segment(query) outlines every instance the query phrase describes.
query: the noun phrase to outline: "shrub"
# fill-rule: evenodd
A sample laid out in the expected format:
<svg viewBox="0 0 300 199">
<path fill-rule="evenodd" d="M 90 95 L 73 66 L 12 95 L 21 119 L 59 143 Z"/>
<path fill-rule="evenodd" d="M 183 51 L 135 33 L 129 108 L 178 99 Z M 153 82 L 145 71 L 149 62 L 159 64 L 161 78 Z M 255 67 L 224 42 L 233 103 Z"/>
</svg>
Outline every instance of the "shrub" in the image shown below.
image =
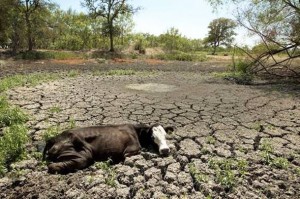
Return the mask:
<svg viewBox="0 0 300 199">
<path fill-rule="evenodd" d="M 10 106 L 5 97 L 0 97 L 0 127 L 9 126 L 10 126 L 14 124 L 20 124 L 24 123 L 28 120 L 28 116 L 17 107 L 14 107 Z"/>
<path fill-rule="evenodd" d="M 25 125 L 23 124 L 15 124 L 13 125 L 5 128 L 3 134 L 3 135 L 0 139 L 0 174 L 2 175 L 6 172 L 8 167 L 11 163 L 22 159 L 25 155 L 25 144 L 27 143 L 28 139 L 27 131 L 28 131 Z"/>
</svg>

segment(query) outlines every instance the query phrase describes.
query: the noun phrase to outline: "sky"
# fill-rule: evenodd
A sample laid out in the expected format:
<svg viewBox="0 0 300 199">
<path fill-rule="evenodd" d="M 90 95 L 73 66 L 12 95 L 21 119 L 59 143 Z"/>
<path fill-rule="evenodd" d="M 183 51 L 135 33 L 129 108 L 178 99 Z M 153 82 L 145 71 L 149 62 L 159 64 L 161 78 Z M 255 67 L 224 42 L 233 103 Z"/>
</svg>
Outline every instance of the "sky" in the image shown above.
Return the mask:
<svg viewBox="0 0 300 199">
<path fill-rule="evenodd" d="M 135 24 L 134 33 L 148 33 L 156 35 L 162 34 L 172 27 L 178 28 L 181 34 L 191 39 L 202 39 L 207 36 L 209 30 L 207 28 L 210 22 L 216 18 L 223 17 L 234 19 L 234 17 L 231 10 L 225 9 L 214 12 L 211 6 L 204 0 L 130 0 L 127 2 L 136 7 L 141 7 L 140 11 L 134 15 L 133 20 Z M 80 2 L 84 0 L 52 0 L 56 3 L 64 10 L 72 9 L 81 12 L 86 12 L 86 9 L 82 7 Z M 249 38 L 247 41 L 247 32 L 240 28 L 235 31 L 239 34 L 236 38 L 236 43 L 242 42 L 250 45 L 254 42 Z"/>
</svg>

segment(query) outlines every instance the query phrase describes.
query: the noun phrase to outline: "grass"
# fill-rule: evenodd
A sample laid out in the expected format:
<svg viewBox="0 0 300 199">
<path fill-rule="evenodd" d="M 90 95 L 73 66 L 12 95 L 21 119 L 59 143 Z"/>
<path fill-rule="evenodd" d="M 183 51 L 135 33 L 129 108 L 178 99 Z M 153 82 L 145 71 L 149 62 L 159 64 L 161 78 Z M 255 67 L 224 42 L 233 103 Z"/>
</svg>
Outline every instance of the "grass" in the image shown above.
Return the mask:
<svg viewBox="0 0 300 199">
<path fill-rule="evenodd" d="M 108 186 L 116 187 L 117 183 L 116 185 L 116 173 L 115 169 L 112 168 L 111 163 L 112 161 L 110 160 L 106 160 L 108 161 L 101 162 L 97 162 L 95 163 L 95 167 L 98 169 L 100 169 L 104 171 L 106 175 L 105 180 L 105 184 L 110 185 Z"/>
<path fill-rule="evenodd" d="M 78 70 L 72 70 L 68 71 L 69 72 L 65 75 L 68 77 L 72 77 L 70 78 L 78 76 L 80 73 Z"/>
<path fill-rule="evenodd" d="M 15 124 L 21 124 L 25 123 L 28 119 L 28 117 L 19 107 L 11 106 L 8 102 L 5 96 L 0 96 L 0 127 L 11 126 Z"/>
<path fill-rule="evenodd" d="M 213 136 L 207 136 L 206 139 L 206 143 L 209 144 L 215 144 L 216 140 Z"/>
<path fill-rule="evenodd" d="M 93 75 L 96 76 L 124 76 L 137 75 L 138 73 L 141 74 L 141 73 L 131 69 L 112 69 L 114 70 L 104 71 L 93 71 Z"/>
<path fill-rule="evenodd" d="M 63 110 L 61 108 L 57 106 L 54 106 L 50 108 L 49 111 L 51 113 L 59 113 Z"/>
<path fill-rule="evenodd" d="M 219 160 L 212 158 L 208 161 L 208 166 L 216 172 L 215 181 L 221 185 L 227 190 L 231 190 L 236 184 L 238 182 L 238 178 L 246 175 L 248 168 L 248 163 L 246 160 L 242 159 L 235 159 L 231 158 L 229 159 Z"/>
<path fill-rule="evenodd" d="M 16 87 L 23 86 L 35 86 L 43 82 L 55 80 L 60 78 L 61 77 L 59 74 L 53 73 L 31 73 L 33 74 L 21 75 L 16 75 L 5 77 L 0 81 L 0 92 L 3 92 Z"/>
<path fill-rule="evenodd" d="M 104 72 L 104 75 L 111 76 L 118 76 L 131 75 L 135 75 L 136 73 L 136 71 L 128 69 L 129 70 L 117 69 L 115 70 L 110 70 L 106 72 Z"/>
<path fill-rule="evenodd" d="M 25 147 L 26 142 L 27 144 L 28 138 L 27 132 L 28 130 L 25 124 L 14 124 L 12 125 L 4 128 L 3 135 L 0 139 L 0 174 L 1 176 L 5 174 L 8 170 L 10 164 L 24 158 L 26 154 Z"/>
<path fill-rule="evenodd" d="M 47 143 L 47 141 L 61 133 L 61 127 L 57 125 L 56 126 L 52 126 L 46 129 L 45 133 L 43 134 L 43 138 Z"/>
<path fill-rule="evenodd" d="M 274 166 L 279 169 L 286 169 L 288 168 L 290 164 L 288 160 L 285 158 L 281 157 L 277 157 L 273 159 L 272 164 Z"/>
<path fill-rule="evenodd" d="M 261 155 L 263 159 L 263 162 L 268 165 L 271 165 L 272 163 L 272 155 L 274 151 L 274 149 L 269 140 L 265 139 L 262 142 L 261 147 L 260 145 Z"/>
<path fill-rule="evenodd" d="M 56 80 L 62 78 L 63 76 L 62 74 L 54 73 L 32 73 L 30 74 L 23 75 L 17 74 L 19 75 L 8 76 L 1 79 L 0 84 L 0 92 L 3 92 L 16 87 L 23 86 L 35 86 L 44 82 L 47 82 Z M 71 70 L 65 75 L 68 77 L 75 77 L 79 75 L 79 71 L 75 70 Z"/>
<path fill-rule="evenodd" d="M 194 163 L 189 163 L 188 167 L 189 169 L 189 171 L 194 180 L 198 183 L 198 184 L 207 182 L 208 180 L 208 176 L 200 172 L 196 167 Z"/>
<path fill-rule="evenodd" d="M 287 158 L 281 157 L 274 157 L 273 152 L 274 154 L 274 149 L 272 145 L 268 139 L 264 139 L 260 147 L 261 152 L 261 156 L 263 160 L 264 163 L 271 166 L 275 167 L 279 169 L 287 169 L 290 165 L 289 160 L 288 162 Z"/>
<path fill-rule="evenodd" d="M 76 127 L 76 123 L 74 119 L 70 119 L 69 122 L 68 126 L 63 126 L 65 127 L 58 125 L 56 125 L 48 127 L 43 135 L 43 139 L 46 141 L 47 141 L 52 138 L 56 136 L 65 130 L 70 129 L 72 129 Z"/>
<path fill-rule="evenodd" d="M 233 80 L 235 83 L 240 84 L 245 84 L 243 85 L 251 84 L 251 81 L 252 83 L 254 77 L 252 73 L 250 71 L 251 65 L 249 61 L 245 60 L 238 60 L 236 63 L 233 59 L 233 62 L 228 71 L 226 72 L 217 72 L 213 73 L 214 76 L 220 78 L 228 80 Z"/>
</svg>

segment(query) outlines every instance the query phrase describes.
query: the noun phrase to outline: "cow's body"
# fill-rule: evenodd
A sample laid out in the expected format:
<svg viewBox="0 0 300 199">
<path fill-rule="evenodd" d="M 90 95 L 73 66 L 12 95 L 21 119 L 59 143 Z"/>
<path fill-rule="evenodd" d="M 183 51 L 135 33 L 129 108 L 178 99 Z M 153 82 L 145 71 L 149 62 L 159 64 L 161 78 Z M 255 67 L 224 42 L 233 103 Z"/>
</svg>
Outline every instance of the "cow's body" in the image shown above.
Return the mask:
<svg viewBox="0 0 300 199">
<path fill-rule="evenodd" d="M 141 147 L 147 147 L 156 143 L 159 147 L 160 154 L 166 154 L 170 151 L 164 139 L 165 130 L 161 126 L 157 125 L 151 127 L 144 125 L 139 125 L 125 124 L 123 125 L 117 125 L 95 126 L 68 130 L 49 140 L 46 144 L 43 156 L 51 162 L 48 166 L 50 173 L 66 173 L 85 168 L 97 161 L 107 160 L 109 158 L 114 162 L 119 162 L 125 159 L 125 157 L 137 154 L 140 151 Z M 157 134 L 162 137 L 153 140 L 154 131 Z"/>
</svg>

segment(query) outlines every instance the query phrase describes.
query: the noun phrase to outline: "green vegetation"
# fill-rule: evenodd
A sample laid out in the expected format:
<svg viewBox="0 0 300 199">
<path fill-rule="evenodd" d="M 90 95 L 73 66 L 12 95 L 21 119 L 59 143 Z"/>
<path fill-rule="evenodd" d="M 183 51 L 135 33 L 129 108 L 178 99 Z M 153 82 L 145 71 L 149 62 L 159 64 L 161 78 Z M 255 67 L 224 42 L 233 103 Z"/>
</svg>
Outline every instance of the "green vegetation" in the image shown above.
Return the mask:
<svg viewBox="0 0 300 199">
<path fill-rule="evenodd" d="M 300 176 L 300 167 L 296 167 L 298 168 L 294 168 L 296 169 L 294 170 L 297 175 Z"/>
<path fill-rule="evenodd" d="M 62 111 L 62 109 L 61 108 L 57 106 L 54 106 L 50 108 L 49 111 L 51 113 L 58 113 Z"/>
<path fill-rule="evenodd" d="M 18 107 L 12 106 L 8 103 L 6 98 L 2 96 L 0 96 L 0 127 L 11 126 L 15 124 L 21 124 L 25 123 L 28 119 L 28 116 L 23 112 Z"/>
<path fill-rule="evenodd" d="M 101 162 L 97 162 L 95 163 L 95 167 L 98 169 L 100 169 L 104 171 L 106 176 L 105 179 L 105 183 L 110 186 L 115 187 L 116 187 L 116 172 L 114 168 L 112 168 L 111 163 L 112 161 L 110 160 L 106 160 L 108 161 Z"/>
<path fill-rule="evenodd" d="M 34 86 L 43 82 L 55 80 L 61 77 L 60 76 L 59 74 L 51 73 L 31 73 L 33 74 L 21 75 L 16 75 L 5 77 L 0 81 L 0 92 L 3 92 L 7 90 L 11 89 L 15 87 L 28 85 L 30 86 Z"/>
<path fill-rule="evenodd" d="M 61 133 L 61 127 L 57 125 L 55 126 L 50 126 L 50 127 L 46 129 L 45 133 L 43 134 L 43 138 L 46 142 L 47 141 Z"/>
<path fill-rule="evenodd" d="M 249 70 L 251 65 L 249 61 L 245 60 L 238 60 L 237 63 L 234 59 L 233 61 L 233 64 L 227 72 L 215 73 L 213 73 L 214 76 L 220 78 L 222 78 L 228 80 L 232 80 L 236 83 L 239 84 L 250 84 L 253 80 L 253 75 Z"/>
<path fill-rule="evenodd" d="M 275 157 L 272 162 L 272 165 L 276 167 L 277 168 L 282 169 L 286 169 L 288 168 L 290 164 L 288 160 L 286 158 L 280 157 Z"/>
<path fill-rule="evenodd" d="M 72 70 L 68 71 L 69 72 L 65 75 L 68 77 L 72 77 L 70 78 L 78 76 L 80 73 L 78 70 Z"/>
<path fill-rule="evenodd" d="M 4 175 L 8 169 L 10 164 L 16 161 L 20 160 L 25 157 L 25 145 L 28 141 L 27 128 L 25 123 L 28 119 L 27 115 L 20 110 L 19 108 L 11 106 L 4 97 L 0 97 L 0 125 L 2 128 L 3 135 L 0 138 L 0 175 Z"/>
<path fill-rule="evenodd" d="M 208 164 L 210 168 L 215 170 L 216 174 L 215 181 L 223 186 L 225 189 L 230 190 L 235 186 L 238 181 L 238 177 L 243 177 L 246 173 L 248 169 L 248 163 L 246 160 L 242 159 L 234 159 L 230 158 L 230 159 L 219 160 L 212 158 L 211 158 L 208 163 Z"/>
<path fill-rule="evenodd" d="M 142 72 L 131 69 L 112 69 L 114 70 L 105 71 L 101 71 L 97 70 L 93 71 L 92 75 L 97 76 L 129 76 L 134 75 L 145 76 L 149 75 L 154 74 L 154 72 L 144 71 Z"/>
<path fill-rule="evenodd" d="M 52 138 L 56 136 L 65 130 L 70 129 L 72 129 L 76 127 L 76 121 L 74 119 L 70 119 L 68 124 L 67 126 L 55 125 L 51 126 L 47 128 L 43 135 L 43 139 L 46 141 L 47 141 Z"/>
<path fill-rule="evenodd" d="M 129 69 L 124 70 L 122 69 L 118 69 L 114 70 L 110 70 L 106 72 L 103 73 L 103 75 L 112 76 L 118 76 L 131 75 L 135 75 L 136 73 L 136 71 Z"/>
<path fill-rule="evenodd" d="M 264 163 L 271 166 L 275 167 L 279 169 L 287 169 L 290 165 L 289 161 L 286 158 L 282 157 L 276 157 L 273 155 L 274 151 L 274 149 L 270 142 L 270 140 L 266 139 L 264 139 L 260 147 L 261 152 L 261 156 L 263 160 Z"/>
<path fill-rule="evenodd" d="M 221 45 L 228 46 L 232 45 L 231 44 L 234 40 L 233 36 L 237 35 L 236 34 L 234 31 L 234 30 L 237 26 L 236 22 L 231 19 L 225 18 L 219 18 L 212 21 L 211 21 L 208 27 L 209 29 L 208 37 L 204 39 L 204 43 L 206 43 L 208 45 L 212 46 L 213 50 L 212 54 L 214 55 L 216 52 L 217 47 L 219 47 Z"/>
<path fill-rule="evenodd" d="M 216 183 L 218 183 L 224 187 L 225 189 L 230 190 L 235 186 L 238 181 L 239 176 L 240 178 L 244 177 L 247 172 L 248 168 L 248 161 L 247 161 L 243 159 L 234 159 L 232 158 L 219 160 L 212 157 L 213 158 L 210 158 L 208 162 L 209 168 L 214 170 L 215 172 L 215 177 L 214 179 Z M 204 183 L 208 181 L 208 176 L 200 172 L 196 167 L 194 163 L 191 163 L 188 165 L 189 171 L 194 180 L 199 184 Z"/>
<path fill-rule="evenodd" d="M 198 184 L 207 182 L 208 180 L 208 176 L 200 172 L 196 167 L 194 163 L 189 163 L 188 165 L 189 171 L 194 180 L 198 183 Z"/>
<path fill-rule="evenodd" d="M 264 139 L 263 141 L 262 139 L 262 142 L 260 146 L 260 148 L 261 152 L 262 150 L 261 155 L 265 164 L 270 165 L 272 164 L 272 159 L 273 161 L 272 155 L 274 151 L 273 147 L 268 139 Z"/>
<path fill-rule="evenodd" d="M 209 144 L 215 144 L 216 140 L 213 136 L 207 136 L 206 139 L 206 143 Z"/>
</svg>

